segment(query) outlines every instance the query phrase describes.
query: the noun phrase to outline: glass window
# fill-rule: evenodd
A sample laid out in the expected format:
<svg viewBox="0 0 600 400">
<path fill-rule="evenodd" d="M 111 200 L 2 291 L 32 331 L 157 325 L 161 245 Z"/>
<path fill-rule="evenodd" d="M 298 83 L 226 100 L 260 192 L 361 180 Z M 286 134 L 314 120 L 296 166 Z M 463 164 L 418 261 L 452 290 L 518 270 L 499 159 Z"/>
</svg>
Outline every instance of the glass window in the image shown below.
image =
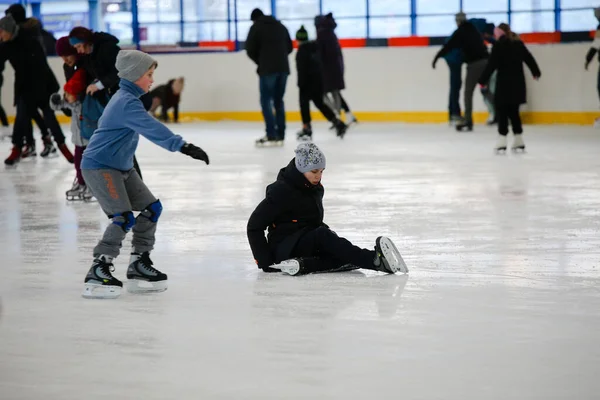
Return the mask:
<svg viewBox="0 0 600 400">
<path fill-rule="evenodd" d="M 133 43 L 133 38 L 131 5 L 130 1 L 126 1 L 119 3 L 110 2 L 106 0 L 102 0 L 101 5 L 101 14 L 100 29 L 117 37 L 120 45 L 129 45 Z"/>
<path fill-rule="evenodd" d="M 322 0 L 323 14 L 327 14 L 331 12 L 336 20 L 340 17 L 357 16 L 366 16 L 366 0 Z M 366 21 L 362 21 L 362 26 L 366 27 Z M 359 37 L 363 37 L 366 35 L 364 33 Z M 352 29 L 348 27 L 347 29 Z"/>
<path fill-rule="evenodd" d="M 408 17 L 371 17 L 369 21 L 370 37 L 375 38 L 403 37 L 410 36 L 411 32 L 411 19 Z"/>
<path fill-rule="evenodd" d="M 561 9 L 587 7 L 594 8 L 599 6 L 599 2 L 596 0 L 561 0 Z"/>
<path fill-rule="evenodd" d="M 422 36 L 439 36 L 446 37 L 451 35 L 457 28 L 454 15 L 448 15 L 446 16 L 421 16 L 417 18 L 417 35 Z"/>
<path fill-rule="evenodd" d="M 276 0 L 276 13 L 277 19 L 284 20 L 282 19 L 290 20 L 299 18 L 306 19 L 310 19 L 319 14 L 319 0 Z"/>
<path fill-rule="evenodd" d="M 197 23 L 188 23 L 184 24 L 184 42 L 217 41 L 224 41 L 228 40 L 228 22 L 199 22 Z"/>
<path fill-rule="evenodd" d="M 492 14 L 484 13 L 475 13 L 473 14 L 467 14 L 468 19 L 469 18 L 481 18 L 485 19 L 487 23 L 492 23 L 496 26 L 500 24 L 501 23 L 508 23 L 508 14 L 506 13 L 490 13 Z"/>
<path fill-rule="evenodd" d="M 370 15 L 382 16 L 397 15 L 410 15 L 410 0 L 370 0 L 369 5 Z"/>
<path fill-rule="evenodd" d="M 554 0 L 511 0 L 511 10 L 541 10 L 539 9 L 554 10 Z M 565 0 L 563 0 L 564 4 Z"/>
<path fill-rule="evenodd" d="M 246 41 L 248 34 L 249 31 L 252 24 L 252 21 L 238 21 L 237 28 L 237 40 L 240 41 Z M 236 32 L 232 31 L 232 36 L 234 36 Z"/>
<path fill-rule="evenodd" d="M 183 0 L 183 13 L 185 21 L 217 20 L 227 20 L 227 16 L 228 10 L 227 11 L 228 4 L 227 0 L 212 0 L 208 1 L 202 0 Z M 233 7 L 231 10 L 231 19 L 233 19 Z"/>
<path fill-rule="evenodd" d="M 316 40 L 316 30 L 314 24 L 314 18 L 309 19 L 299 20 L 282 20 L 281 22 L 285 25 L 289 32 L 290 36 L 294 41 L 296 33 L 303 24 L 308 33 L 309 40 Z"/>
<path fill-rule="evenodd" d="M 235 0 L 230 0 L 231 14 L 233 20 L 234 12 L 233 14 L 234 7 L 234 3 L 237 10 L 237 20 L 249 20 L 252 12 L 256 7 L 262 10 L 264 14 L 268 15 L 272 15 L 271 4 L 271 0 Z M 246 35 L 243 36 L 245 40 L 249 26 L 246 30 Z"/>
<path fill-rule="evenodd" d="M 335 32 L 339 39 L 346 38 L 366 38 L 366 18 L 360 19 L 344 19 L 336 18 L 337 26 Z"/>
<path fill-rule="evenodd" d="M 501 11 L 508 11 L 508 0 L 496 0 L 492 1 L 472 0 L 463 0 L 463 10 L 470 18 L 470 13 L 478 12 Z"/>
<path fill-rule="evenodd" d="M 598 25 L 598 20 L 596 19 L 592 10 L 583 10 L 569 11 L 563 10 L 560 15 L 561 23 L 561 31 L 588 31 L 596 29 Z"/>
<path fill-rule="evenodd" d="M 180 41 L 180 27 L 178 23 L 162 23 L 156 24 L 140 25 L 140 44 L 148 45 L 161 44 L 174 44 Z"/>
<path fill-rule="evenodd" d="M 87 1 L 59 1 L 61 2 L 41 3 L 41 17 L 44 29 L 52 33 L 57 38 L 68 35 L 71 29 L 77 26 L 89 26 L 88 4 Z M 4 15 L 3 9 L 1 13 Z"/>
<path fill-rule="evenodd" d="M 511 30 L 517 33 L 544 32 L 552 32 L 555 30 L 554 21 L 554 11 L 547 11 L 545 12 L 537 12 L 533 13 L 527 12 L 513 13 L 511 17 Z"/>
<path fill-rule="evenodd" d="M 417 15 L 424 14 L 438 14 L 449 13 L 454 14 L 460 12 L 460 4 L 459 0 L 416 0 L 416 11 Z M 452 18 L 453 24 L 454 22 L 454 18 Z"/>
</svg>

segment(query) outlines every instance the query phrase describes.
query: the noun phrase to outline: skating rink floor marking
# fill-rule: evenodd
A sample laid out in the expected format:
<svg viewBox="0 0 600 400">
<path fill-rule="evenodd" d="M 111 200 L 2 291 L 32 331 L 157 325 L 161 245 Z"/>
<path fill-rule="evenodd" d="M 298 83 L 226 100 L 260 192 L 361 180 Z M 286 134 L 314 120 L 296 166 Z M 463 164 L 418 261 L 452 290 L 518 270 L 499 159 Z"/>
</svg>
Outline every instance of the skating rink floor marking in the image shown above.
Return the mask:
<svg viewBox="0 0 600 400">
<path fill-rule="evenodd" d="M 25 160 L 13 168 L 0 168 L 0 245 L 2 260 L 0 287 L 0 399 L 264 399 L 596 399 L 600 390 L 600 150 L 600 131 L 588 127 L 525 126 L 526 154 L 494 155 L 495 129 L 478 125 L 473 133 L 458 133 L 443 125 L 358 124 L 340 141 L 325 123 L 314 126 L 314 141 L 326 152 L 325 191 L 325 220 L 338 234 L 371 249 L 378 234 L 392 237 L 412 272 L 407 276 L 389 276 L 367 271 L 294 277 L 258 272 L 248 246 L 245 229 L 248 217 L 279 170 L 294 156 L 296 126 L 290 125 L 285 147 L 257 149 L 253 141 L 264 134 L 261 124 L 207 123 L 170 125 L 172 129 L 209 153 L 210 167 L 179 153 L 170 153 L 142 139 L 137 153 L 146 183 L 163 204 L 153 259 L 156 267 L 169 274 L 169 290 L 151 295 L 124 294 L 117 300 L 98 301 L 81 299 L 84 277 L 91 262 L 91 251 L 108 222 L 97 203 L 68 203 L 64 196 L 74 177 L 73 167 L 60 158 Z M 116 276 L 124 280 L 130 246 L 127 240 L 116 263 Z M 8 156 L 10 143 L 0 141 L 0 155 Z"/>
</svg>

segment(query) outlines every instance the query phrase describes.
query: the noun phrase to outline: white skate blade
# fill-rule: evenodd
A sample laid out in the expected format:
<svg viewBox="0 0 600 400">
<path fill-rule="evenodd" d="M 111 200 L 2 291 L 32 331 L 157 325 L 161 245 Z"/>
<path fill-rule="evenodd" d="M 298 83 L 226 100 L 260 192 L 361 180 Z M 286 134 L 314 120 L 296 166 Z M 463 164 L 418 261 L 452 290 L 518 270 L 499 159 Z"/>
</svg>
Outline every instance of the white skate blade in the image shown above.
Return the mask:
<svg viewBox="0 0 600 400">
<path fill-rule="evenodd" d="M 166 291 L 168 287 L 167 280 L 152 282 L 147 281 L 138 279 L 129 279 L 126 283 L 126 288 L 129 293 L 154 293 Z"/>
<path fill-rule="evenodd" d="M 408 268 L 396 247 L 390 239 L 386 237 L 382 237 L 379 244 L 384 257 L 387 261 L 391 270 L 393 273 L 400 272 L 405 274 L 409 272 Z"/>
<path fill-rule="evenodd" d="M 297 275 L 300 271 L 300 265 L 299 261 L 292 259 L 290 260 L 286 260 L 281 262 L 281 263 L 274 265 L 271 266 L 271 268 L 278 269 L 282 272 L 292 276 Z"/>
<path fill-rule="evenodd" d="M 86 283 L 82 295 L 82 297 L 89 299 L 115 299 L 119 297 L 121 293 L 122 288 L 118 286 L 109 286 L 91 283 Z"/>
</svg>

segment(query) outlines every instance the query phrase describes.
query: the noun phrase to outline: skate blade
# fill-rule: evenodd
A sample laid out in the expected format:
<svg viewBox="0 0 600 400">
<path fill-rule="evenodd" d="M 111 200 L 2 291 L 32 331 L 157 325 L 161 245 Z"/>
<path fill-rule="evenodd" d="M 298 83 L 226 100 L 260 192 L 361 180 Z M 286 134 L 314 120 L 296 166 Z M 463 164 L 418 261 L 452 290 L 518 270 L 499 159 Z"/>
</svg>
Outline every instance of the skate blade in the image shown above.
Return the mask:
<svg viewBox="0 0 600 400">
<path fill-rule="evenodd" d="M 73 195 L 71 196 L 67 195 L 66 197 L 67 201 L 80 201 L 83 199 L 77 195 Z"/>
<path fill-rule="evenodd" d="M 386 237 L 382 237 L 379 244 L 384 257 L 384 262 L 387 261 L 387 265 L 392 273 L 400 272 L 405 274 L 409 272 L 408 268 L 402 257 L 400 253 L 392 241 Z"/>
<path fill-rule="evenodd" d="M 497 148 L 495 149 L 495 153 L 500 155 L 502 154 L 506 154 L 507 148 L 505 147 L 501 147 L 503 148 Z"/>
<path fill-rule="evenodd" d="M 149 293 L 154 293 L 163 292 L 167 290 L 168 286 L 166 280 L 163 281 L 153 282 L 137 279 L 129 279 L 126 283 L 127 292 L 136 294 Z"/>
<path fill-rule="evenodd" d="M 119 297 L 121 293 L 122 288 L 118 286 L 107 286 L 103 285 L 86 283 L 83 290 L 82 297 L 89 299 L 115 299 Z"/>
<path fill-rule="evenodd" d="M 516 148 L 512 148 L 512 152 L 515 153 L 526 153 L 525 147 L 514 147 Z"/>
<path fill-rule="evenodd" d="M 298 261 L 296 260 L 285 260 L 287 261 L 282 261 L 281 263 L 271 266 L 271 268 L 278 269 L 279 269 L 284 273 L 293 276 L 297 275 L 300 271 L 300 265 Z"/>
</svg>

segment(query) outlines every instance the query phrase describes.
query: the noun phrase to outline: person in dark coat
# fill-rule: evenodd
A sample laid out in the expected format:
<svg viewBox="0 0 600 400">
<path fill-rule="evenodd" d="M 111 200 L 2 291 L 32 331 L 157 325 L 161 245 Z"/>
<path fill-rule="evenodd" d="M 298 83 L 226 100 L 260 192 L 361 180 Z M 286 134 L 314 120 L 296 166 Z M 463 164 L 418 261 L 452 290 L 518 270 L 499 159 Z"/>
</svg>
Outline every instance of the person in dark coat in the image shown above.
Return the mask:
<svg viewBox="0 0 600 400">
<path fill-rule="evenodd" d="M 598 58 L 600 61 L 600 25 L 598 25 L 594 37 L 594 39 L 586 55 L 585 68 L 586 72 L 588 69 L 590 64 L 598 52 Z M 600 98 L 600 67 L 597 74 L 597 82 L 596 84 L 598 94 Z M 594 9 L 594 14 L 597 20 L 600 22 L 600 7 Z M 595 120 L 596 125 L 600 123 L 600 117 Z"/>
<path fill-rule="evenodd" d="M 286 121 L 285 116 L 284 97 L 288 75 L 290 74 L 288 55 L 293 51 L 293 45 L 288 30 L 282 23 L 271 16 L 265 16 L 259 8 L 252 10 L 251 17 L 253 24 L 249 31 L 245 45 L 247 55 L 258 66 L 257 70 L 259 77 L 260 99 L 262 111 L 266 127 L 266 136 L 255 141 L 258 146 L 269 145 L 282 145 L 285 137 Z"/>
<path fill-rule="evenodd" d="M 321 180 L 326 164 L 326 157 L 314 143 L 301 143 L 295 151 L 296 155 L 287 166 L 281 169 L 275 182 L 269 185 L 266 190 L 266 198 L 256 207 L 247 224 L 247 234 L 252 253 L 259 268 L 266 272 L 285 272 L 291 275 L 297 275 L 318 272 L 329 272 L 361 268 L 391 273 L 408 271 L 400 254 L 390 239 L 381 237 L 376 240 L 375 251 L 360 248 L 334 233 L 323 221 L 324 213 L 323 202 L 324 190 Z M 267 228 L 268 232 L 266 239 L 264 232 Z"/>
<path fill-rule="evenodd" d="M 321 68 L 323 80 L 323 88 L 326 95 L 326 103 L 329 103 L 339 117 L 341 113 L 342 105 L 341 91 L 345 89 L 344 70 L 344 61 L 341 47 L 335 31 L 337 25 L 331 13 L 324 16 L 322 15 L 315 17 L 315 25 L 317 32 L 317 39 L 318 53 L 321 64 Z"/>
<path fill-rule="evenodd" d="M 0 100 L 0 121 L 1 123 L 3 128 L 8 128 L 9 126 L 8 119 Z M 1 62 L 0 63 L 0 89 L 2 88 L 3 84 L 3 74 L 5 66 L 5 61 Z M 0 46 L 0 54 L 2 51 L 2 46 Z M 1 90 L 0 93 L 1 95 Z"/>
<path fill-rule="evenodd" d="M 158 86 L 149 93 L 152 100 L 151 106 L 149 110 L 153 115 L 158 107 L 161 107 L 160 121 L 167 122 L 169 121 L 168 110 L 173 109 L 173 119 L 176 124 L 179 120 L 179 105 L 181 96 L 184 86 L 184 77 L 178 77 L 180 78 L 170 80 L 165 84 Z"/>
<path fill-rule="evenodd" d="M 21 29 L 26 31 L 37 38 L 45 51 L 46 55 L 56 55 L 55 45 L 56 47 L 56 40 L 52 34 L 44 29 L 42 23 L 37 19 L 32 17 L 28 18 L 26 16 L 26 9 L 19 3 L 10 5 L 5 11 L 5 15 L 11 15 L 20 26 Z"/>
<path fill-rule="evenodd" d="M 487 84 L 493 72 L 497 70 L 497 76 L 495 98 L 496 114 L 497 112 L 499 138 L 496 147 L 496 151 L 505 151 L 507 147 L 508 121 L 510 120 L 514 136 L 513 150 L 524 150 L 525 146 L 522 137 L 523 130 L 519 110 L 520 105 L 526 103 L 526 87 L 523 63 L 527 65 L 536 81 L 541 76 L 541 72 L 534 58 L 520 39 L 511 30 L 507 24 L 500 24 L 494 31 L 497 41 L 493 48 L 491 56 L 486 68 L 480 77 L 479 84 Z"/>
<path fill-rule="evenodd" d="M 467 21 L 465 13 L 461 13 L 456 14 L 456 22 L 458 27 L 449 39 L 435 56 L 432 65 L 434 69 L 439 58 L 443 57 L 452 50 L 457 48 L 462 50 L 463 59 L 467 66 L 467 70 L 464 91 L 464 120 L 455 126 L 458 131 L 472 131 L 473 127 L 472 113 L 473 109 L 473 95 L 479 79 L 486 66 L 489 55 L 482 34 L 472 23 Z"/>
<path fill-rule="evenodd" d="M 58 83 L 46 60 L 44 52 L 38 40 L 28 34 L 19 32 L 19 27 L 13 17 L 10 15 L 0 19 L 0 37 L 2 41 L 7 43 L 3 47 L 2 57 L 4 61 L 8 59 L 15 71 L 15 87 L 14 91 L 17 113 L 12 136 L 13 148 L 9 157 L 5 160 L 5 164 L 12 165 L 21 159 L 24 137 L 32 137 L 31 115 L 39 108 L 43 112 L 44 120 L 50 129 L 61 152 L 69 162 L 73 164 L 73 156 L 65 143 L 65 137 L 53 111 L 49 106 L 49 97 L 59 89 Z"/>
<path fill-rule="evenodd" d="M 337 131 L 337 135 L 342 138 L 345 133 L 348 126 L 337 118 L 333 110 L 324 103 L 324 96 L 320 64 L 318 60 L 316 41 L 308 41 L 308 34 L 303 25 L 296 34 L 296 39 L 298 43 L 298 49 L 296 55 L 297 81 L 299 92 L 300 109 L 303 125 L 303 129 L 298 134 L 298 140 L 311 140 L 312 136 L 311 118 L 310 111 L 310 102 L 312 101 L 321 112 L 325 118 L 333 124 Z"/>
<path fill-rule="evenodd" d="M 82 26 L 73 28 L 69 34 L 69 42 L 77 51 L 81 56 L 81 62 L 86 74 L 91 81 L 86 90 L 86 95 L 92 96 L 105 107 L 110 99 L 116 92 L 119 88 L 119 81 L 118 72 L 115 65 L 118 53 L 121 49 L 118 45 L 119 41 L 115 36 L 102 32 L 94 32 Z M 151 106 L 151 98 L 149 94 L 145 94 L 140 98 L 147 111 Z M 143 177 L 136 157 L 134 155 L 134 167 L 140 176 Z"/>
</svg>

